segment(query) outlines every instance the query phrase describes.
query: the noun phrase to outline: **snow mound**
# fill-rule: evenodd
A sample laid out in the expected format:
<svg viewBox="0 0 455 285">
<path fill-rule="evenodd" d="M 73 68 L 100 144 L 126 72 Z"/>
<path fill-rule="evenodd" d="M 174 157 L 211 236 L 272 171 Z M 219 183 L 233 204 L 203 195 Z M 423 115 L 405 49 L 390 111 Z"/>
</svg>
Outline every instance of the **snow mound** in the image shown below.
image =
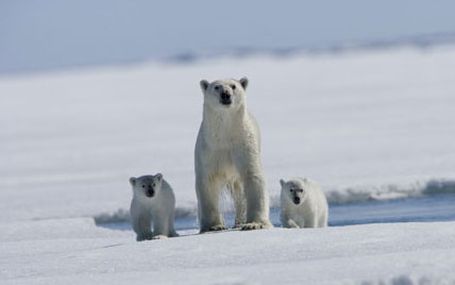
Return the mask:
<svg viewBox="0 0 455 285">
<path fill-rule="evenodd" d="M 425 182 L 417 182 L 407 185 L 391 184 L 379 186 L 355 187 L 338 190 L 331 190 L 326 193 L 329 203 L 332 204 L 358 203 L 370 201 L 376 201 L 389 200 L 420 197 L 424 195 L 455 194 L 455 181 L 447 179 L 435 179 Z"/>
</svg>

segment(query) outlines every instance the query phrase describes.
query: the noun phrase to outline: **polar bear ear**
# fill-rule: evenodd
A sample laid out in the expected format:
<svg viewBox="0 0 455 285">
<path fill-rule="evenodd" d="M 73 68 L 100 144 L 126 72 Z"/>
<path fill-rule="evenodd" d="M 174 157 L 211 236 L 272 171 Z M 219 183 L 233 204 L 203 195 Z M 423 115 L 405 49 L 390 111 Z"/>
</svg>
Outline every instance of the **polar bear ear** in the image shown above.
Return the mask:
<svg viewBox="0 0 455 285">
<path fill-rule="evenodd" d="M 130 184 L 133 186 L 135 186 L 136 182 L 136 178 L 135 177 L 131 177 L 129 180 Z"/>
<path fill-rule="evenodd" d="M 209 85 L 209 82 L 206 80 L 204 79 L 200 81 L 200 86 L 203 92 L 205 92 L 207 89 Z"/>
<path fill-rule="evenodd" d="M 248 79 L 249 78 L 243 77 L 239 80 L 239 81 L 244 90 L 246 90 L 247 87 L 249 82 Z"/>
<path fill-rule="evenodd" d="M 286 182 L 282 179 L 280 179 L 280 182 L 279 180 L 281 187 L 285 187 L 284 186 Z"/>
<path fill-rule="evenodd" d="M 163 177 L 164 176 L 160 173 L 159 173 L 155 175 L 155 177 L 160 183 L 161 181 Z"/>
</svg>

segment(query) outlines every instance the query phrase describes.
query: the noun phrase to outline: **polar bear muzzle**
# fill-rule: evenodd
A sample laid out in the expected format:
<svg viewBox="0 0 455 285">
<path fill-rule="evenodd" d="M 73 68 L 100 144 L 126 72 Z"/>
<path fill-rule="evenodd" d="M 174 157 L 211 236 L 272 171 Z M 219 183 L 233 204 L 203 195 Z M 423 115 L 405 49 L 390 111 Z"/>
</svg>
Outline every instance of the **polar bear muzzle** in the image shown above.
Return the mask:
<svg viewBox="0 0 455 285">
<path fill-rule="evenodd" d="M 155 194 L 155 189 L 154 191 L 153 187 L 149 186 L 144 189 L 145 191 L 145 195 L 150 198 L 152 198 Z"/>
<path fill-rule="evenodd" d="M 214 90 L 219 94 L 220 98 L 220 103 L 224 105 L 231 105 L 232 103 L 232 96 L 231 92 L 228 87 L 220 85 L 215 85 Z M 232 90 L 234 90 L 233 88 Z"/>
<path fill-rule="evenodd" d="M 229 105 L 232 104 L 232 95 L 225 91 L 223 91 L 220 96 L 220 100 L 221 104 L 225 105 Z"/>
<path fill-rule="evenodd" d="M 303 189 L 295 188 L 291 188 L 290 190 L 292 197 L 293 195 L 292 200 L 295 205 L 299 205 L 302 202 L 304 193 Z"/>
</svg>

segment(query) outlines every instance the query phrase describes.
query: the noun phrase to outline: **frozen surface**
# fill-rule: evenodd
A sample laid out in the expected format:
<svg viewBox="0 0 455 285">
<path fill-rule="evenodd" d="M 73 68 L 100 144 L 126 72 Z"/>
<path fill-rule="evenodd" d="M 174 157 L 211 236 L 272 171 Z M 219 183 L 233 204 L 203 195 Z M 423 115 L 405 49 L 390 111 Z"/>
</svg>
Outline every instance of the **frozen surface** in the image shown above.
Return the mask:
<svg viewBox="0 0 455 285">
<path fill-rule="evenodd" d="M 99 283 L 108 284 L 142 283 L 151 279 L 157 283 L 232 284 L 322 283 L 379 282 L 453 282 L 455 262 L 455 222 L 392 223 L 406 221 L 453 220 L 453 204 L 448 203 L 455 192 L 455 111 L 455 47 L 419 49 L 409 47 L 393 50 L 284 58 L 258 57 L 236 59 L 222 58 L 190 65 L 155 64 L 0 78 L 0 284 L 76 284 Z M 196 207 L 193 172 L 193 147 L 201 118 L 202 98 L 198 82 L 202 79 L 249 76 L 248 104 L 259 121 L 263 137 L 263 162 L 273 207 L 279 192 L 279 179 L 294 176 L 307 176 L 321 183 L 331 202 L 332 221 L 336 225 L 378 222 L 389 223 L 336 227 L 314 230 L 276 230 L 195 235 L 194 215 Z M 95 226 L 94 216 L 102 223 L 115 221 L 124 222 L 131 197 L 128 177 L 161 171 L 173 187 L 177 197 L 178 217 L 191 219 L 181 227 L 184 237 L 160 241 L 136 243 L 132 231 Z M 425 205 L 426 199 L 440 197 L 436 204 Z M 388 213 L 387 221 L 377 218 Z"/>
<path fill-rule="evenodd" d="M 196 201 L 194 188 L 193 159 L 194 144 L 202 113 L 202 95 L 197 84 L 201 78 L 215 78 L 249 76 L 248 104 L 260 123 L 263 140 L 263 160 L 269 191 L 274 201 L 279 192 L 279 179 L 294 176 L 307 176 L 321 183 L 331 202 L 344 202 L 373 199 L 387 199 L 421 195 L 427 188 L 428 180 L 454 193 L 455 146 L 453 142 L 455 134 L 455 72 L 455 49 L 422 50 L 407 48 L 337 56 L 297 57 L 284 60 L 261 57 L 240 60 L 222 59 L 194 65 L 149 65 L 118 69 L 105 69 L 0 79 L 0 207 L 9 210 L 0 217 L 0 221 L 25 220 L 40 218 L 93 216 L 102 212 L 110 213 L 127 208 L 131 194 L 128 183 L 129 176 L 161 172 L 174 188 L 179 209 L 194 209 Z"/>
<path fill-rule="evenodd" d="M 1 224 L 0 244 L 1 284 L 142 284 L 146 282 L 154 284 L 350 284 L 365 281 L 377 282 L 382 281 L 391 283 L 398 278 L 409 280 L 416 283 L 420 280 L 429 280 L 429 284 L 438 284 L 455 280 L 453 269 L 455 265 L 455 222 L 433 223 L 378 224 L 306 230 L 277 229 L 248 232 L 232 232 L 198 235 L 190 235 L 177 238 L 136 243 L 131 232 L 109 230 L 96 227 L 91 219 L 78 218 Z"/>
</svg>

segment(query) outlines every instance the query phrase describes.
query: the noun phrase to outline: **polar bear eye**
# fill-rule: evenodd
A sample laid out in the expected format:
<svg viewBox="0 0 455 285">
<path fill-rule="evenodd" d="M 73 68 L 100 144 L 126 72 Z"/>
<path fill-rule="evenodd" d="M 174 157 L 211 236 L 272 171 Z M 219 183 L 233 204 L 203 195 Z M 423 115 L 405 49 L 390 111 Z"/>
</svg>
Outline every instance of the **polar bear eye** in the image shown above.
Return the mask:
<svg viewBox="0 0 455 285">
<path fill-rule="evenodd" d="M 291 193 L 294 192 L 294 189 L 291 188 L 290 191 Z"/>
<path fill-rule="evenodd" d="M 145 188 L 146 186 L 147 185 L 142 185 L 142 188 Z"/>
<path fill-rule="evenodd" d="M 154 183 L 153 182 L 152 187 L 155 187 L 157 185 Z"/>
<path fill-rule="evenodd" d="M 231 87 L 233 91 L 234 89 L 235 91 L 236 87 L 233 83 L 230 87 Z"/>
<path fill-rule="evenodd" d="M 220 87 L 221 86 L 217 85 L 213 88 L 218 91 L 220 88 Z"/>
</svg>

